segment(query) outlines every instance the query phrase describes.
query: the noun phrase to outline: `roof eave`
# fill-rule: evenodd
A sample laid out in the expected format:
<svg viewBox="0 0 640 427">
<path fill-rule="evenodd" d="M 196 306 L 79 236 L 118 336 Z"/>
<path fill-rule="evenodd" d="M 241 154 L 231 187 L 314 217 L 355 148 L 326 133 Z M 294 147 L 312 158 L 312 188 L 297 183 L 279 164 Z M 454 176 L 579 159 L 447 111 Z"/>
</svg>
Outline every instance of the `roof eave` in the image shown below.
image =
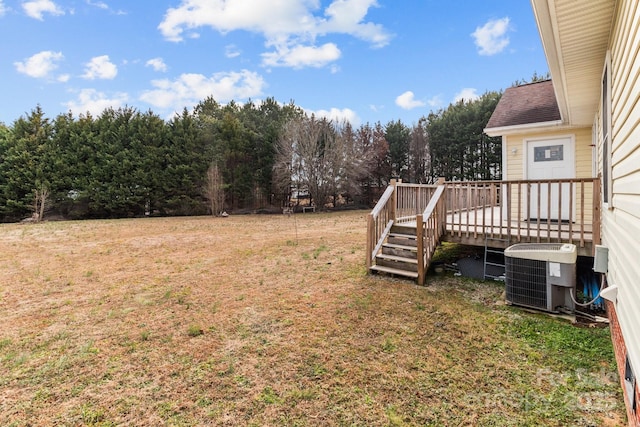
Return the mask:
<svg viewBox="0 0 640 427">
<path fill-rule="evenodd" d="M 516 134 L 529 133 L 538 131 L 542 132 L 565 127 L 562 120 L 557 120 L 553 121 L 507 126 L 488 128 L 484 128 L 484 133 L 491 137 L 506 136 Z"/>
<path fill-rule="evenodd" d="M 561 53 L 557 48 L 560 44 L 557 30 L 554 24 L 556 22 L 552 9 L 549 9 L 549 0 L 531 0 L 532 7 L 539 32 L 552 79 L 555 94 L 562 122 L 571 124 L 569 104 L 567 96 L 566 83 L 566 78 L 562 64 L 563 64 Z"/>
</svg>

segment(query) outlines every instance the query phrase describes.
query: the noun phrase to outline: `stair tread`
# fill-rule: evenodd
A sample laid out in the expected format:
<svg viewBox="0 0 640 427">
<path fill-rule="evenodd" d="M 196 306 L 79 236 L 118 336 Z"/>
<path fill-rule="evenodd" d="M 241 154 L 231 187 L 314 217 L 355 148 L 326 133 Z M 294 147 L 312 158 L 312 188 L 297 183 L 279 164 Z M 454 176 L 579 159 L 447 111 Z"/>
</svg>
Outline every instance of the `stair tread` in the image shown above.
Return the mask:
<svg viewBox="0 0 640 427">
<path fill-rule="evenodd" d="M 415 222 L 411 223 L 412 222 L 401 222 L 399 223 L 395 222 L 392 227 L 399 228 L 414 229 L 415 231 L 416 227 Z"/>
<path fill-rule="evenodd" d="M 384 242 L 383 247 L 398 249 L 402 249 L 407 250 L 414 252 L 418 251 L 416 246 L 410 246 L 397 244 L 389 243 L 385 243 Z"/>
<path fill-rule="evenodd" d="M 417 236 L 414 234 L 396 233 L 393 232 L 389 234 L 390 237 L 403 238 L 405 238 L 413 240 L 417 239 Z"/>
<path fill-rule="evenodd" d="M 386 254 L 378 254 L 377 257 L 382 259 L 408 263 L 417 264 L 417 259 L 415 258 L 410 258 L 392 255 Z"/>
<path fill-rule="evenodd" d="M 417 272 L 403 270 L 390 267 L 388 267 L 377 265 L 375 265 L 370 268 L 373 270 L 403 276 L 408 277 L 415 278 L 419 277 Z"/>
</svg>

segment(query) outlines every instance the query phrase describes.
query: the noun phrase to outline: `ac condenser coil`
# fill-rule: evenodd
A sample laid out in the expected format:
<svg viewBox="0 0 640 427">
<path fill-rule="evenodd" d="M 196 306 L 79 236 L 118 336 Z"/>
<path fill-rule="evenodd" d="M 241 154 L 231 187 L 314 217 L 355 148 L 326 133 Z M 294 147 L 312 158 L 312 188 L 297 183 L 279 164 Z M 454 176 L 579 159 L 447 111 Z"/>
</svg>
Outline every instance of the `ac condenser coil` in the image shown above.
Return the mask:
<svg viewBox="0 0 640 427">
<path fill-rule="evenodd" d="M 542 310 L 550 312 L 573 311 L 575 307 L 570 291 L 575 294 L 577 249 L 574 244 L 552 243 L 522 243 L 508 247 L 505 251 L 505 271 L 506 299 L 508 303 Z"/>
</svg>

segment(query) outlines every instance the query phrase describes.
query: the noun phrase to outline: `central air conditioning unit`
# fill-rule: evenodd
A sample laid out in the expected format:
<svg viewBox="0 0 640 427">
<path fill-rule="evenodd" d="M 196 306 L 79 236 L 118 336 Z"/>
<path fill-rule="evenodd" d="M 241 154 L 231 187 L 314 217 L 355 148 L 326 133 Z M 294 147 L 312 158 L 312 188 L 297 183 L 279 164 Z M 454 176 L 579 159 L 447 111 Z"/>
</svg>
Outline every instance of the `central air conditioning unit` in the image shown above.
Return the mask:
<svg viewBox="0 0 640 427">
<path fill-rule="evenodd" d="M 522 243 L 508 247 L 505 251 L 505 271 L 506 301 L 512 304 L 551 312 L 568 311 L 574 312 L 575 306 L 571 293 L 575 294 L 577 249 L 575 245 L 559 243 Z"/>
</svg>

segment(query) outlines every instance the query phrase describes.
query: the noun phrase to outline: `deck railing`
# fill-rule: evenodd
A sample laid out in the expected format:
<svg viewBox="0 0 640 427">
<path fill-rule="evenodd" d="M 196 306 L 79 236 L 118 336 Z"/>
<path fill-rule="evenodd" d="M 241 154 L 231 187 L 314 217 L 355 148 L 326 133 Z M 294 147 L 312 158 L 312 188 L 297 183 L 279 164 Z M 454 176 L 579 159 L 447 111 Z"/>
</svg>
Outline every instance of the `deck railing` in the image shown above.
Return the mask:
<svg viewBox="0 0 640 427">
<path fill-rule="evenodd" d="M 422 213 L 416 216 L 417 253 L 418 255 L 418 284 L 424 284 L 426 270 L 430 263 L 433 255 L 442 235 L 445 231 L 445 225 L 446 217 L 445 204 L 446 200 L 444 196 L 446 186 L 440 184 L 434 191 L 427 206 Z"/>
<path fill-rule="evenodd" d="M 395 184 L 396 192 L 396 216 L 395 221 L 399 223 L 415 221 L 417 214 L 422 214 L 425 208 L 429 203 L 437 188 L 435 185 L 409 184 L 399 182 Z"/>
<path fill-rule="evenodd" d="M 378 252 L 390 230 L 395 220 L 396 214 L 396 200 L 395 183 L 393 183 L 385 191 L 372 211 L 367 218 L 367 244 L 366 248 L 367 254 L 367 268 L 370 268 Z"/>
<path fill-rule="evenodd" d="M 600 178 L 579 178 L 575 179 L 495 181 L 444 182 L 440 180 L 437 185 L 418 185 L 392 182 L 367 218 L 367 267 L 371 267 L 394 223 L 417 223 L 417 233 L 423 233 L 418 239 L 419 276 L 427 268 L 435 246 L 443 239 L 473 244 L 485 244 L 487 239 L 499 239 L 511 244 L 522 242 L 561 242 L 574 243 L 586 252 L 588 243 L 600 244 Z"/>
<path fill-rule="evenodd" d="M 595 178 L 578 179 L 495 181 L 461 182 L 447 182 L 447 229 L 450 235 L 460 238 L 475 239 L 482 235 L 497 239 L 507 239 L 513 243 L 524 241 L 529 242 L 562 242 L 573 243 L 585 248 L 587 242 L 599 242 L 600 216 L 600 195 L 599 180 Z"/>
</svg>

